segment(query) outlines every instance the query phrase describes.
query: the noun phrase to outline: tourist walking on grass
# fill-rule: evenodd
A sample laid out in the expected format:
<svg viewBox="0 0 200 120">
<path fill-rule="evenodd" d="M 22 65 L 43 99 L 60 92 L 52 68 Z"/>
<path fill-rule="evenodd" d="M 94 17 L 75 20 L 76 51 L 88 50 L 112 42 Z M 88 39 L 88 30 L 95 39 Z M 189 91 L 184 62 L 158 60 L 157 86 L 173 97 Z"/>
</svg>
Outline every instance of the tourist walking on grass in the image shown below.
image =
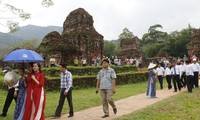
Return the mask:
<svg viewBox="0 0 200 120">
<path fill-rule="evenodd" d="M 180 72 L 179 65 L 176 64 L 176 62 L 173 62 L 172 73 L 172 77 L 174 88 L 174 92 L 177 92 L 177 86 L 180 92 L 181 90 L 181 86 L 182 88 L 180 80 Z"/>
<path fill-rule="evenodd" d="M 16 103 L 17 101 L 18 86 L 19 85 L 17 82 L 17 84 L 11 87 L 8 86 L 8 90 L 6 98 L 4 104 L 2 112 L 0 115 L 2 117 L 6 117 L 7 115 L 8 110 L 11 104 L 13 99 L 14 99 Z M 11 71 L 11 68 L 8 66 L 6 66 L 3 71 L 4 75 L 5 74 L 10 71 Z"/>
<path fill-rule="evenodd" d="M 46 101 L 46 94 L 44 88 L 45 81 L 44 78 L 44 74 L 41 70 L 41 65 L 38 63 L 33 63 L 32 66 L 32 73 L 29 74 L 28 78 L 31 82 L 32 81 L 30 88 L 30 92 L 28 91 L 26 96 L 31 98 L 27 98 L 26 102 L 25 111 L 23 120 L 43 120 L 45 119 L 44 112 L 45 105 Z M 25 114 L 28 111 L 29 114 Z M 27 101 L 27 100 L 32 100 L 28 102 Z M 29 107 L 31 108 L 28 108 Z"/>
<path fill-rule="evenodd" d="M 19 71 L 20 78 L 19 79 L 19 90 L 17 98 L 17 102 L 15 107 L 14 116 L 14 120 L 22 120 L 23 118 L 24 111 L 26 98 L 26 93 L 25 80 L 25 76 L 24 74 L 25 72 L 24 68 L 20 68 Z"/>
<path fill-rule="evenodd" d="M 114 114 L 115 114 L 117 113 L 117 109 L 113 99 L 112 97 L 115 93 L 116 75 L 115 71 L 111 68 L 109 66 L 109 60 L 107 59 L 103 59 L 102 62 L 102 67 L 103 67 L 99 72 L 97 76 L 96 91 L 97 94 L 99 90 L 99 85 L 100 87 L 100 93 L 102 100 L 103 109 L 104 115 L 101 117 L 104 118 L 109 117 L 109 108 L 108 103 L 112 106 Z"/>
<path fill-rule="evenodd" d="M 160 89 L 163 89 L 163 82 L 164 72 L 165 72 L 163 67 L 161 67 L 161 63 L 158 63 L 158 67 L 156 69 L 156 74 L 160 84 Z"/>
<path fill-rule="evenodd" d="M 33 66 L 32 68 L 33 64 L 32 61 L 30 64 L 29 62 L 28 74 L 25 80 L 26 90 L 26 96 L 25 107 L 24 111 L 23 120 L 29 120 L 31 116 L 32 101 L 32 94 L 33 88 L 32 90 L 33 86 L 33 82 L 31 78 L 31 77 L 33 70 Z"/>
<path fill-rule="evenodd" d="M 72 76 L 71 72 L 67 70 L 66 65 L 67 64 L 61 64 L 60 67 L 61 74 L 60 77 L 60 89 L 61 87 L 60 93 L 60 97 L 59 102 L 54 115 L 53 114 L 53 119 L 60 118 L 61 116 L 62 109 L 64 104 L 65 98 L 67 98 L 68 103 L 70 111 L 69 109 L 69 116 L 67 117 L 73 117 L 74 115 L 73 107 L 72 98 Z"/>
<path fill-rule="evenodd" d="M 32 111 L 33 109 L 35 110 L 31 112 L 34 113 L 33 116 L 30 117 L 33 118 L 33 120 L 43 120 L 45 119 L 44 112 L 45 105 L 46 101 L 46 96 L 44 88 L 45 81 L 44 77 L 44 73 L 41 70 L 41 65 L 38 63 L 33 63 L 33 75 L 32 73 L 31 78 L 33 82 L 33 90 L 32 94 L 33 100 L 33 106 Z"/>
<path fill-rule="evenodd" d="M 166 80 L 168 85 L 168 89 L 171 89 L 172 88 L 171 81 L 172 75 L 171 64 L 169 63 L 167 63 L 167 68 L 166 66 L 165 72 Z"/>
<path fill-rule="evenodd" d="M 200 67 L 199 63 L 197 63 L 197 59 L 195 57 L 193 60 L 192 68 L 194 73 L 193 84 L 195 87 L 196 88 L 200 87 L 199 86 L 199 81 L 198 83 L 199 79 L 198 81 L 199 77 Z"/>
<path fill-rule="evenodd" d="M 185 61 L 186 65 L 186 83 L 188 91 L 189 92 L 191 93 L 192 91 L 193 82 L 191 81 L 193 81 L 193 77 L 194 73 L 192 67 L 192 63 L 191 65 L 189 60 L 187 60 Z"/>
<path fill-rule="evenodd" d="M 180 78 L 181 86 L 185 87 L 186 85 L 186 65 L 185 65 L 183 60 L 181 60 L 180 63 L 181 63 L 180 66 Z"/>
<path fill-rule="evenodd" d="M 156 64 L 150 63 L 148 67 L 149 72 L 148 73 L 149 77 L 148 82 L 147 93 L 145 94 L 149 97 L 147 98 L 156 98 L 156 73 L 154 68 L 156 67 Z"/>
</svg>

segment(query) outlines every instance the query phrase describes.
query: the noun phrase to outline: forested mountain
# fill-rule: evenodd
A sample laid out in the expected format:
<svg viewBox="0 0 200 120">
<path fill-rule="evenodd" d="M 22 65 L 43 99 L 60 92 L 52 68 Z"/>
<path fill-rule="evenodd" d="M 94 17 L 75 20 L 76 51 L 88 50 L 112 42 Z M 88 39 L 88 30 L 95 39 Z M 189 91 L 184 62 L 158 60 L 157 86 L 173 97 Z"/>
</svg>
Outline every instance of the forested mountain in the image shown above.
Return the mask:
<svg viewBox="0 0 200 120">
<path fill-rule="evenodd" d="M 26 43 L 27 44 L 26 46 L 30 44 L 30 42 L 34 42 L 31 44 L 40 44 L 40 43 L 44 37 L 44 36 L 53 31 L 57 31 L 61 33 L 63 29 L 62 27 L 56 26 L 50 26 L 44 27 L 32 25 L 28 25 L 26 26 L 20 27 L 20 29 L 14 33 L 4 33 L 0 32 L 0 59 L 8 52 L 12 49 L 16 47 L 24 47 Z"/>
<path fill-rule="evenodd" d="M 0 46 L 4 46 L 16 44 L 16 43 L 21 42 L 27 40 L 37 39 L 40 43 L 41 41 L 45 35 L 49 33 L 49 32 L 56 31 L 60 32 L 61 33 L 63 29 L 62 27 L 56 26 L 50 26 L 44 27 L 32 25 L 26 25 L 28 26 L 19 27 L 21 28 L 17 31 L 13 33 L 1 33 L 0 31 Z"/>
<path fill-rule="evenodd" d="M 29 25 L 22 27 L 17 31 L 14 33 L 13 34 L 13 35 L 21 37 L 26 40 L 35 39 L 39 40 L 40 42 L 46 34 L 53 31 L 58 31 L 60 33 L 62 32 L 63 28 L 58 26 L 50 26 L 44 27 L 32 25 Z"/>
</svg>

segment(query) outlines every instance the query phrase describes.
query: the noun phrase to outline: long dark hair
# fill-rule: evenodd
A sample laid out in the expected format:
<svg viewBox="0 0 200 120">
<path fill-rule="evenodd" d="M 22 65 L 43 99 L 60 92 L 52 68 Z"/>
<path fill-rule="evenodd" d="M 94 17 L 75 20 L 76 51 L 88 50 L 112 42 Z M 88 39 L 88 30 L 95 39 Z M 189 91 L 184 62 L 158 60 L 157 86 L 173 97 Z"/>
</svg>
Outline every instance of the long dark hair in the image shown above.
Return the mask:
<svg viewBox="0 0 200 120">
<path fill-rule="evenodd" d="M 32 64 L 32 68 L 35 63 L 36 64 L 37 64 L 39 68 L 39 72 L 42 72 L 41 68 L 41 64 L 37 62 L 35 62 Z M 34 70 L 32 69 L 32 73 L 34 73 Z"/>
</svg>

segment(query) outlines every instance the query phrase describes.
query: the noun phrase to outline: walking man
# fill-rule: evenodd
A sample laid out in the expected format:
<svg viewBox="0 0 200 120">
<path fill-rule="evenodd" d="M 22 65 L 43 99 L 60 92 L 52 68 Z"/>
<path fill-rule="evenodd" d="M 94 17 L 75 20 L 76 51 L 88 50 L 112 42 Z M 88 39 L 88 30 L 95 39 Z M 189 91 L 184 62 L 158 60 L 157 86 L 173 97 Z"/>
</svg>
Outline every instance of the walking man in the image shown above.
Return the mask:
<svg viewBox="0 0 200 120">
<path fill-rule="evenodd" d="M 193 80 L 194 78 L 193 83 L 193 84 L 195 87 L 196 88 L 200 87 L 199 86 L 199 81 L 198 83 L 199 76 L 200 66 L 197 62 L 197 59 L 195 58 L 194 57 L 192 67 L 194 74 Z"/>
<path fill-rule="evenodd" d="M 0 114 L 0 116 L 5 117 L 7 116 L 7 112 L 11 104 L 13 99 L 14 99 L 16 104 L 17 99 L 18 87 L 19 83 L 18 83 L 12 87 L 9 87 L 8 85 L 8 91 L 4 105 L 2 112 L 2 114 Z M 10 67 L 8 66 L 6 66 L 3 71 L 4 75 L 5 74 L 10 71 L 11 71 Z"/>
<path fill-rule="evenodd" d="M 99 90 L 99 85 L 100 87 L 100 92 L 102 100 L 103 108 L 104 115 L 101 117 L 104 118 L 109 117 L 109 108 L 108 103 L 112 106 L 114 114 L 118 113 L 117 112 L 117 109 L 113 99 L 112 100 L 113 93 L 114 95 L 116 91 L 115 90 L 116 79 L 116 75 L 115 71 L 111 68 L 109 66 L 109 61 L 108 59 L 104 59 L 102 62 L 102 67 L 103 67 L 99 72 L 97 76 L 96 91 L 97 94 Z"/>
<path fill-rule="evenodd" d="M 173 63 L 172 72 L 172 77 L 174 88 L 174 92 L 177 92 L 177 86 L 179 90 L 180 92 L 181 90 L 181 84 L 179 76 L 180 78 L 180 72 L 179 67 L 176 63 L 176 62 Z"/>
<path fill-rule="evenodd" d="M 183 60 L 181 60 L 180 71 L 180 78 L 181 86 L 185 87 L 186 85 L 186 65 L 185 65 Z"/>
<path fill-rule="evenodd" d="M 158 67 L 156 68 L 156 72 L 160 85 L 160 89 L 163 89 L 163 79 L 165 71 L 163 67 L 161 67 L 161 63 L 158 63 Z"/>
<path fill-rule="evenodd" d="M 61 115 L 62 109 L 64 104 L 65 98 L 66 96 L 67 98 L 67 99 L 69 107 L 70 111 L 69 109 L 69 114 L 68 118 L 71 117 L 75 116 L 74 115 L 73 107 L 72 98 L 72 76 L 71 72 L 68 71 L 66 67 L 66 64 L 61 64 L 60 67 L 61 74 L 60 77 L 60 89 L 61 87 L 60 93 L 60 97 L 59 102 L 57 108 L 53 117 L 53 119 L 59 118 Z"/>
<path fill-rule="evenodd" d="M 171 65 L 170 63 L 167 63 L 167 66 L 165 70 L 165 74 L 168 85 L 168 89 L 171 89 L 172 88 L 171 81 L 172 72 Z"/>
<path fill-rule="evenodd" d="M 192 82 L 194 73 L 192 67 L 192 63 L 191 65 L 189 60 L 186 60 L 186 83 L 188 91 L 188 92 L 192 93 L 192 86 L 193 86 Z"/>
</svg>

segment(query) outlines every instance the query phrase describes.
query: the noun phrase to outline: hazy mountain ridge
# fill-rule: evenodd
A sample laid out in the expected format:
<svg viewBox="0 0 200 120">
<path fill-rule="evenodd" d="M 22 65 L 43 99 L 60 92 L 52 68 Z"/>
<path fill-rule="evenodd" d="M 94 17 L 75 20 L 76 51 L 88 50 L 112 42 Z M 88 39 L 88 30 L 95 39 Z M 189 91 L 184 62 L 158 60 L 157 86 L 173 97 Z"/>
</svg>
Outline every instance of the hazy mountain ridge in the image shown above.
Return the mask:
<svg viewBox="0 0 200 120">
<path fill-rule="evenodd" d="M 40 43 L 44 37 L 44 36 L 53 31 L 56 31 L 60 33 L 63 31 L 63 28 L 58 26 L 50 26 L 44 27 L 32 25 L 29 25 L 22 27 L 17 31 L 14 33 L 10 33 L 16 36 L 22 37 L 22 38 L 26 40 L 37 39 Z"/>
<path fill-rule="evenodd" d="M 63 29 L 62 27 L 56 26 L 50 26 L 44 27 L 32 25 L 26 25 L 28 26 L 24 26 L 19 29 L 19 30 L 14 33 L 4 33 L 0 32 L 0 59 L 4 53 L 4 49 L 5 49 L 10 46 L 13 46 L 19 43 L 24 41 L 36 39 L 40 43 L 44 37 L 45 36 L 49 33 L 53 31 L 58 31 L 56 32 L 62 33 Z"/>
</svg>

